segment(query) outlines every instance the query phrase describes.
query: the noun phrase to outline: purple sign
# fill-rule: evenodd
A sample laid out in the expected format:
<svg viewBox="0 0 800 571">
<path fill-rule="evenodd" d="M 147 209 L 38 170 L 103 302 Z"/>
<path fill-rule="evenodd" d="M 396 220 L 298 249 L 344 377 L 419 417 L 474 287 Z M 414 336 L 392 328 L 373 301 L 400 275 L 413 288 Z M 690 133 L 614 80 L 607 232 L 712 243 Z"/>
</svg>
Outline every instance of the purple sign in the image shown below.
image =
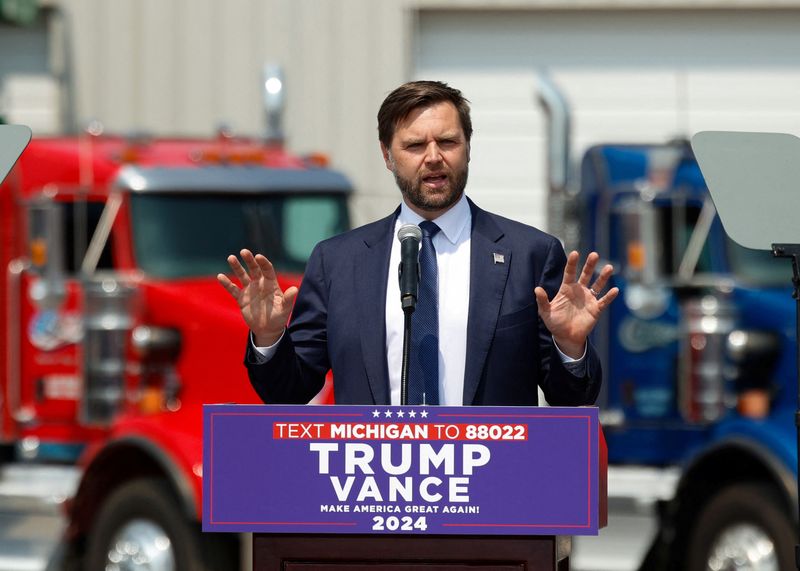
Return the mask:
<svg viewBox="0 0 800 571">
<path fill-rule="evenodd" d="M 205 405 L 204 410 L 203 531 L 285 533 L 353 533 L 552 535 L 596 535 L 598 531 L 598 416 L 596 408 L 329 406 Z"/>
</svg>

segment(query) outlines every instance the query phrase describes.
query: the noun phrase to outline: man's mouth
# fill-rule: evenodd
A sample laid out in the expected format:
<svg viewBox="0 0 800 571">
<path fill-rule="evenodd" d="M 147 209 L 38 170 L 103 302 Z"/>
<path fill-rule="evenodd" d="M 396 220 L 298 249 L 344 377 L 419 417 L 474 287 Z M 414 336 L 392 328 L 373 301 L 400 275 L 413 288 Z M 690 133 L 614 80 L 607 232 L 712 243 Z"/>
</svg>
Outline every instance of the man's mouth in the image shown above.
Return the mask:
<svg viewBox="0 0 800 571">
<path fill-rule="evenodd" d="M 434 174 L 428 175 L 422 177 L 422 182 L 427 186 L 431 188 L 437 189 L 443 187 L 447 183 L 448 179 L 447 175 L 442 173 L 438 174 Z"/>
</svg>

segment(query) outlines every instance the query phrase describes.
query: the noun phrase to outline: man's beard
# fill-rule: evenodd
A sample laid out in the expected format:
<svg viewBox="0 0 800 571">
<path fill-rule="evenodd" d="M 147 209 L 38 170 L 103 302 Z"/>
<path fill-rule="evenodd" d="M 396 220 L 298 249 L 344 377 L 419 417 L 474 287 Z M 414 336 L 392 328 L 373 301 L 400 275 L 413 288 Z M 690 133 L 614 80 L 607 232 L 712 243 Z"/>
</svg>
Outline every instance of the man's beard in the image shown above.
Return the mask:
<svg viewBox="0 0 800 571">
<path fill-rule="evenodd" d="M 441 191 L 427 192 L 423 190 L 422 176 L 414 180 L 401 177 L 396 168 L 392 170 L 398 187 L 405 198 L 410 204 L 423 211 L 435 211 L 446 210 L 457 202 L 461 197 L 467 184 L 468 174 L 468 168 L 466 165 L 462 170 L 456 173 L 452 180 L 448 175 L 448 184 Z"/>
</svg>

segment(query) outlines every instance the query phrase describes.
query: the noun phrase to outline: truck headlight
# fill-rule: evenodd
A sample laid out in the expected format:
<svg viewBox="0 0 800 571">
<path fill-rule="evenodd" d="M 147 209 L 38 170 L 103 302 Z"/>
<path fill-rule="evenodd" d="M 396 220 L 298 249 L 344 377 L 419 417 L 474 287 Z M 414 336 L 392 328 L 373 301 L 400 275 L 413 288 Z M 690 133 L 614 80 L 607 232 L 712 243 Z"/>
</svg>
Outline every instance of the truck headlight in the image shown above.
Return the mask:
<svg viewBox="0 0 800 571">
<path fill-rule="evenodd" d="M 743 416 L 761 418 L 768 415 L 773 388 L 772 379 L 775 366 L 780 353 L 780 338 L 778 334 L 770 331 L 748 330 L 737 329 L 729 333 L 726 344 L 727 355 L 733 365 L 732 374 L 737 396 L 737 409 Z"/>
<path fill-rule="evenodd" d="M 131 337 L 133 350 L 140 358 L 140 381 L 136 399 L 139 410 L 145 414 L 152 414 L 166 410 L 177 410 L 180 406 L 178 395 L 181 384 L 175 366 L 182 347 L 182 338 L 178 329 L 146 325 L 139 325 L 132 330 Z"/>
</svg>

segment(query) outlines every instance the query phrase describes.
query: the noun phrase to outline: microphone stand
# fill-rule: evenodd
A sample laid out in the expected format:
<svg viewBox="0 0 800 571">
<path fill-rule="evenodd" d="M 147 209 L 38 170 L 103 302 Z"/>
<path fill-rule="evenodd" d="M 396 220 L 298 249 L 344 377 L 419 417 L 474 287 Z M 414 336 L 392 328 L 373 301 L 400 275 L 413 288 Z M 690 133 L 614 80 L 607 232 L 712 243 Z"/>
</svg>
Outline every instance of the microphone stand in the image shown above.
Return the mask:
<svg viewBox="0 0 800 571">
<path fill-rule="evenodd" d="M 796 483 L 800 489 L 800 244 L 779 244 L 773 243 L 772 246 L 773 257 L 791 258 L 793 273 L 792 281 L 793 287 L 792 297 L 796 300 L 796 343 L 798 343 L 797 361 L 798 381 L 798 395 L 797 408 L 794 418 L 796 427 L 798 460 L 798 471 Z M 795 566 L 800 570 L 800 543 L 795 544 Z"/>
<path fill-rule="evenodd" d="M 408 371 L 411 340 L 411 319 L 416 306 L 412 303 L 407 304 L 405 299 L 403 303 L 404 319 L 404 328 L 400 385 L 401 391 L 400 402 L 403 406 L 408 405 Z"/>
</svg>

